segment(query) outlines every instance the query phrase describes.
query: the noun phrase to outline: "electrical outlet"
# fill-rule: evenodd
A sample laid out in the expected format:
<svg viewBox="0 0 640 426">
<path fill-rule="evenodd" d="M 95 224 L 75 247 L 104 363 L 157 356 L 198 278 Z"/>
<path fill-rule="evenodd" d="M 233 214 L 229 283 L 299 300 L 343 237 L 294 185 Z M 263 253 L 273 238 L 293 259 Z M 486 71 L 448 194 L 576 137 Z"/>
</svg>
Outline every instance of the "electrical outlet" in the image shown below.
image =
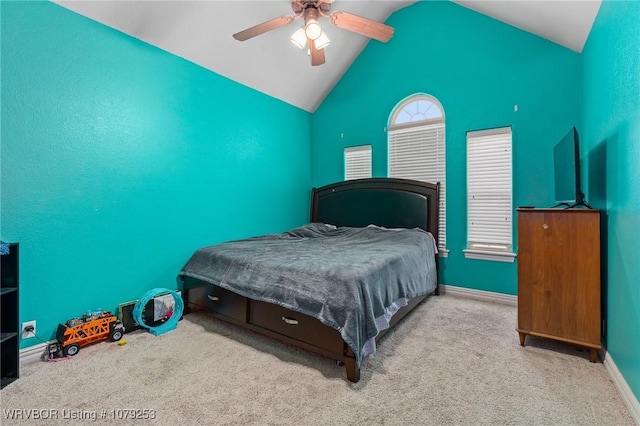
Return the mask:
<svg viewBox="0 0 640 426">
<path fill-rule="evenodd" d="M 36 336 L 36 320 L 22 323 L 22 337 L 20 338 L 25 339 L 32 338 Z M 29 331 L 26 330 L 31 330 Z"/>
</svg>

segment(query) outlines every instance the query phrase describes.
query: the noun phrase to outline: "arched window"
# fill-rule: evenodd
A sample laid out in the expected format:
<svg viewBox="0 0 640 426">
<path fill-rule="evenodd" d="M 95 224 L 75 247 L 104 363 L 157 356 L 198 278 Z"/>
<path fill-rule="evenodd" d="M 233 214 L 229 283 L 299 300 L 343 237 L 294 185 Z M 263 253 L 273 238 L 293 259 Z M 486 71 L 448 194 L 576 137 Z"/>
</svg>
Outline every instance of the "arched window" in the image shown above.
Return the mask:
<svg viewBox="0 0 640 426">
<path fill-rule="evenodd" d="M 438 246 L 442 256 L 446 256 L 446 187 L 445 120 L 444 110 L 437 99 L 426 94 L 415 94 L 398 103 L 391 113 L 388 125 L 388 177 L 411 179 L 433 183 L 440 182 L 440 217 Z"/>
</svg>

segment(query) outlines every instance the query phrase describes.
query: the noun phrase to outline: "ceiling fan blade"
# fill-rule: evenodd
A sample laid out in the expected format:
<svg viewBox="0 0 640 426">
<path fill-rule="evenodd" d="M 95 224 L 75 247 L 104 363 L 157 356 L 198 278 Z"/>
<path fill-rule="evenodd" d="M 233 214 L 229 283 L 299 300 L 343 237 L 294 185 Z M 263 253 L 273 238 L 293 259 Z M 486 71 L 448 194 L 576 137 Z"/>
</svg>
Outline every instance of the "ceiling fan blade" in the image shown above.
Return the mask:
<svg viewBox="0 0 640 426">
<path fill-rule="evenodd" d="M 249 28 L 232 35 L 236 40 L 243 41 L 288 24 L 292 22 L 295 18 L 292 16 L 282 16 L 262 23 Z"/>
<path fill-rule="evenodd" d="M 394 32 L 394 28 L 384 24 L 362 17 L 349 13 L 341 11 L 337 11 L 329 15 L 330 22 L 339 27 L 365 36 L 382 42 L 388 41 L 392 36 Z"/>
<path fill-rule="evenodd" d="M 325 63 L 325 58 L 324 49 L 316 49 L 314 40 L 309 39 L 308 42 L 310 51 L 311 61 L 312 66 L 316 66 L 321 65 Z"/>
</svg>

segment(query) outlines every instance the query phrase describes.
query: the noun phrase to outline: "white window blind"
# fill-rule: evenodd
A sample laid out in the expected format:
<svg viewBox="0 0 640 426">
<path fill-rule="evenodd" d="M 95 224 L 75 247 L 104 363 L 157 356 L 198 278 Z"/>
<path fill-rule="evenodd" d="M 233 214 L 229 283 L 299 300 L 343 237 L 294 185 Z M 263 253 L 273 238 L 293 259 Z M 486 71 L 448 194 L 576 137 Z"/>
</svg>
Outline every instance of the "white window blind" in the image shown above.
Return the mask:
<svg viewBox="0 0 640 426">
<path fill-rule="evenodd" d="M 443 121 L 431 124 L 424 124 L 415 126 L 390 129 L 388 135 L 389 162 L 388 177 L 412 179 L 432 183 L 440 183 L 439 230 L 439 238 L 438 245 L 439 249 L 446 252 L 446 185 L 445 178 L 446 174 L 445 165 L 445 126 Z"/>
<path fill-rule="evenodd" d="M 345 160 L 345 180 L 348 180 L 364 178 L 370 178 L 372 174 L 371 145 L 364 145 L 366 146 L 361 146 L 345 148 L 344 154 Z"/>
<path fill-rule="evenodd" d="M 512 137 L 511 127 L 467 132 L 467 184 L 468 206 L 468 247 L 465 251 L 465 257 L 507 261 L 513 261 L 512 244 Z"/>
</svg>

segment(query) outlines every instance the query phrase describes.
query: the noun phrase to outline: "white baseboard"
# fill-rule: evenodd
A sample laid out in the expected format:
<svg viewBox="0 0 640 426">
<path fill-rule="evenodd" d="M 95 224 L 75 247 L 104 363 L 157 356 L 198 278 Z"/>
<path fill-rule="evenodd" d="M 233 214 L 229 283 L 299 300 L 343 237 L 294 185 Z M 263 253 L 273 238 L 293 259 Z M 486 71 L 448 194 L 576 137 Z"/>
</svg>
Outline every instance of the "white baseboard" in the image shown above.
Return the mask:
<svg viewBox="0 0 640 426">
<path fill-rule="evenodd" d="M 606 351 L 604 354 L 603 362 L 613 382 L 620 394 L 631 415 L 639 426 L 640 424 L 640 403 L 634 394 L 624 378 L 618 369 L 612 357 Z"/>
<path fill-rule="evenodd" d="M 441 293 L 446 294 L 470 298 L 485 301 L 516 306 L 517 306 L 517 296 L 499 293 L 454 286 L 440 284 L 439 286 Z"/>
<path fill-rule="evenodd" d="M 55 342 L 53 341 L 46 343 L 42 343 L 25 348 L 20 350 L 19 356 L 19 360 L 20 364 L 24 364 L 43 360 L 43 356 L 49 343 Z"/>
</svg>

